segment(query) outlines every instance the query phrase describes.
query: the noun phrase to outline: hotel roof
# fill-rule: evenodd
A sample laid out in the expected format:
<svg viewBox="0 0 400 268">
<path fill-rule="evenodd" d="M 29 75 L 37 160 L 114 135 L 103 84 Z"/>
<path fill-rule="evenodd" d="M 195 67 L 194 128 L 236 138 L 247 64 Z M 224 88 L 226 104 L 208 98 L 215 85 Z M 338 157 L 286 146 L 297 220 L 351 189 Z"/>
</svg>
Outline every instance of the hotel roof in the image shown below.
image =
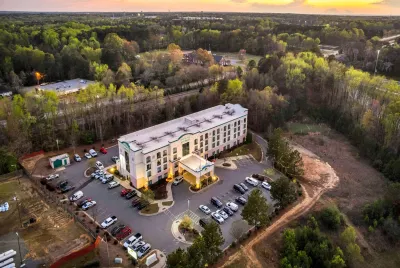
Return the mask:
<svg viewBox="0 0 400 268">
<path fill-rule="evenodd" d="M 220 105 L 204 110 L 157 125 L 135 132 L 122 136 L 118 140 L 121 142 L 126 142 L 133 151 L 137 151 L 141 150 L 145 154 L 163 147 L 177 140 L 182 136 L 188 134 L 193 134 L 203 132 L 218 126 L 247 115 L 247 109 L 242 107 L 240 104 L 228 104 L 224 105 Z"/>
</svg>

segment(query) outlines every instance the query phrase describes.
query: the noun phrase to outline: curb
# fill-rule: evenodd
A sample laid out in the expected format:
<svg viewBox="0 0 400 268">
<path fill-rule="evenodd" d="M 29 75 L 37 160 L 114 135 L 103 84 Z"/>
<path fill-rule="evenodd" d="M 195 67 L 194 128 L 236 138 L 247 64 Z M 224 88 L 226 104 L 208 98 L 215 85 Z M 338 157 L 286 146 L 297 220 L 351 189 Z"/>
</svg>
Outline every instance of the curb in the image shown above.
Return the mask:
<svg viewBox="0 0 400 268">
<path fill-rule="evenodd" d="M 201 189 L 198 191 L 194 191 L 190 189 L 190 185 L 189 187 L 189 190 L 190 192 L 195 194 L 200 193 L 206 190 L 210 187 L 217 183 L 220 179 L 221 178 L 217 177 L 217 180 L 213 183 L 210 185 L 206 186 L 206 187 Z"/>
<path fill-rule="evenodd" d="M 155 213 L 151 214 L 143 214 L 140 210 L 138 214 L 142 216 L 151 217 L 149 216 L 154 216 L 159 214 L 164 213 L 165 210 L 171 208 L 175 203 L 176 202 L 172 200 L 168 200 L 174 202 L 169 206 L 160 207 L 160 203 L 157 202 L 159 206 L 159 211 Z M 167 201 L 161 201 L 164 202 L 169 202 Z"/>
<path fill-rule="evenodd" d="M 184 236 L 179 232 L 178 226 L 176 229 L 178 230 L 175 230 L 174 225 L 174 224 L 179 226 L 179 223 L 183 220 L 175 220 L 172 224 L 171 228 L 171 232 L 173 236 L 176 240 L 180 242 L 188 245 L 192 245 L 194 243 L 186 241 L 183 237 L 183 240 L 180 236 Z M 179 234 L 179 237 L 178 235 Z"/>
</svg>

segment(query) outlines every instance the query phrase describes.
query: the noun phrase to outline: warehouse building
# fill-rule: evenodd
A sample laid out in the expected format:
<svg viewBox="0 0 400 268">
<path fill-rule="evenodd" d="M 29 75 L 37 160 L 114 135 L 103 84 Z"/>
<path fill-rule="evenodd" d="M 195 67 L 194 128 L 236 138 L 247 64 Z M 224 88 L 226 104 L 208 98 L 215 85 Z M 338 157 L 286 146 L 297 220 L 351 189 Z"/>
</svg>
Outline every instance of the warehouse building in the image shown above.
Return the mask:
<svg viewBox="0 0 400 268">
<path fill-rule="evenodd" d="M 184 174 L 184 178 L 190 183 L 199 187 L 201 179 L 214 176 L 214 163 L 207 160 L 225 150 L 244 142 L 247 134 L 247 109 L 238 104 L 227 104 L 217 106 L 170 121 L 123 136 L 118 139 L 119 155 L 118 169 L 122 175 L 130 178 L 133 186 L 137 188 L 146 187 L 164 178 L 172 178 L 178 175 Z"/>
</svg>

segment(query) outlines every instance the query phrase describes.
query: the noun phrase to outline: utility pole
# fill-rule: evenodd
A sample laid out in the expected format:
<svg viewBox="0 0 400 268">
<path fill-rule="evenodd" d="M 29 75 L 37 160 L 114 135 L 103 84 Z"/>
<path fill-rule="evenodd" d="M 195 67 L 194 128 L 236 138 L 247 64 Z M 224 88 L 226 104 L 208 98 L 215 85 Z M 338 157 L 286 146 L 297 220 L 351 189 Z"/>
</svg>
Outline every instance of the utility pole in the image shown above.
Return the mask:
<svg viewBox="0 0 400 268">
<path fill-rule="evenodd" d="M 20 262 L 21 266 L 23 262 L 21 250 L 19 238 L 19 236 L 18 232 L 16 232 L 18 244 L 19 250 Z"/>
</svg>

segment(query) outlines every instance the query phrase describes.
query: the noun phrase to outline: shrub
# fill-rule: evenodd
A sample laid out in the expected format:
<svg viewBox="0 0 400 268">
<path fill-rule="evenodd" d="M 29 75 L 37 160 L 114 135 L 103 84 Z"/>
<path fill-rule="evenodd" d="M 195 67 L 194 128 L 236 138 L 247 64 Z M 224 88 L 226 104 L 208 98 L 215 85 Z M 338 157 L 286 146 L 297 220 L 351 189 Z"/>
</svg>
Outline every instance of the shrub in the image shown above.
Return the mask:
<svg viewBox="0 0 400 268">
<path fill-rule="evenodd" d="M 332 230 L 337 230 L 341 224 L 341 216 L 340 212 L 336 206 L 332 206 L 332 207 L 325 208 L 325 209 L 321 211 L 320 216 L 320 221 L 328 228 Z"/>
<path fill-rule="evenodd" d="M 180 223 L 182 224 L 180 224 L 183 229 L 188 229 L 186 230 L 192 229 L 192 223 L 193 225 L 191 218 L 187 215 L 186 214 L 183 218 L 182 222 Z"/>
<path fill-rule="evenodd" d="M 384 232 L 392 242 L 395 242 L 400 240 L 400 226 L 399 222 L 394 220 L 392 217 L 389 217 L 384 221 L 383 226 L 383 230 Z"/>
<path fill-rule="evenodd" d="M 119 244 L 117 243 L 119 242 L 115 239 L 113 243 L 115 245 Z"/>
</svg>

